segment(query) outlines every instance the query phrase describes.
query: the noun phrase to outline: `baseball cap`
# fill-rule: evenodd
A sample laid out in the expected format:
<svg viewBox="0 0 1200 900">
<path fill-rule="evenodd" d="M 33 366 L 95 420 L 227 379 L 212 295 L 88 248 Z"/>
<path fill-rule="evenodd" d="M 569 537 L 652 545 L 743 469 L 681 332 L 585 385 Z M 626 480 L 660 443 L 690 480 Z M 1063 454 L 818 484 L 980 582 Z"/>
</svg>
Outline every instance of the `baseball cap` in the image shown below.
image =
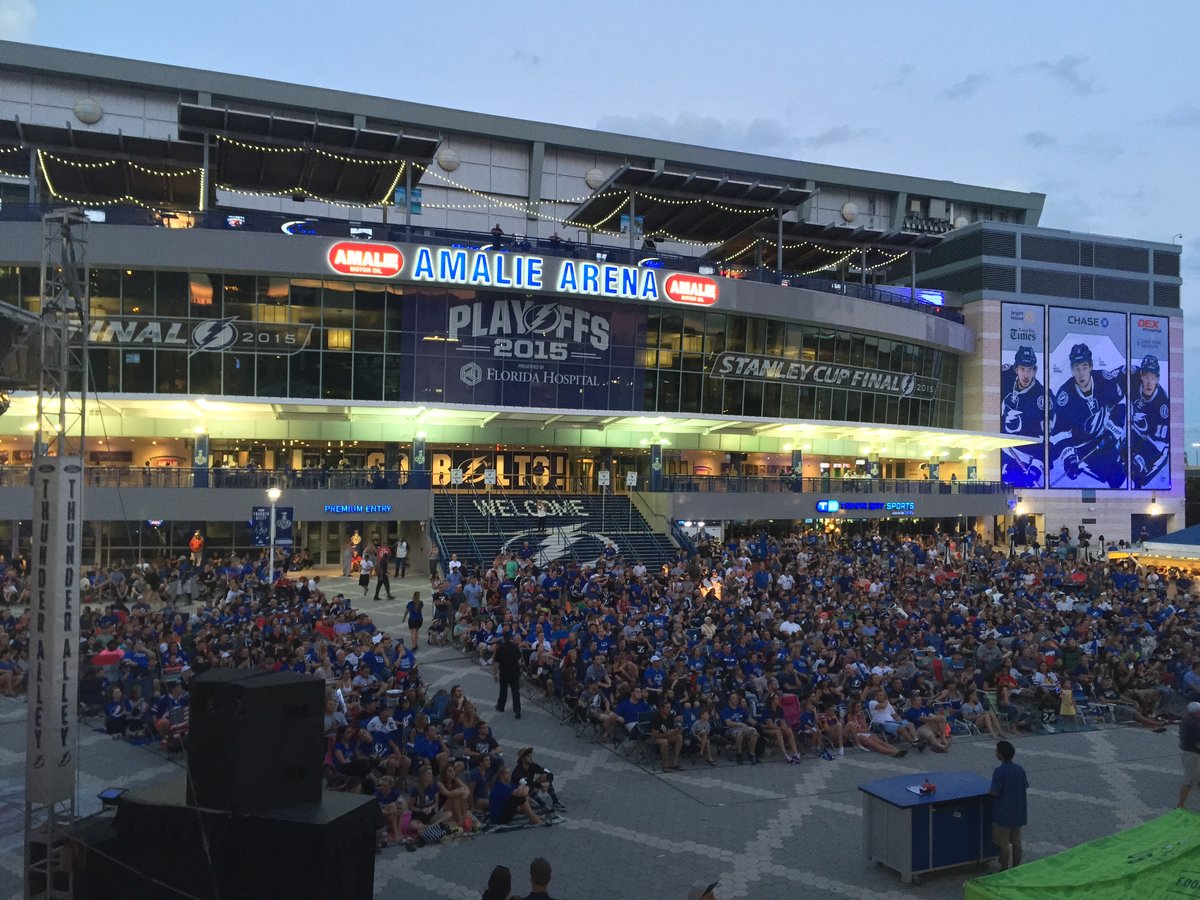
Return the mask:
<svg viewBox="0 0 1200 900">
<path fill-rule="evenodd" d="M 1189 714 L 1200 712 L 1200 702 L 1192 701 L 1187 705 L 1186 710 Z"/>
</svg>

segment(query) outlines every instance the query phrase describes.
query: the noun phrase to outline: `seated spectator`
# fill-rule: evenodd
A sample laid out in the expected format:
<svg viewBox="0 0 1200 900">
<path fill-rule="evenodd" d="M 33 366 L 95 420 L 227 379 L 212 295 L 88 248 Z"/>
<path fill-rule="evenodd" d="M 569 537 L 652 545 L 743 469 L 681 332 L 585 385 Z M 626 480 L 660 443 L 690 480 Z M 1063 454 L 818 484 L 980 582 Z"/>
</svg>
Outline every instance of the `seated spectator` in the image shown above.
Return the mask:
<svg viewBox="0 0 1200 900">
<path fill-rule="evenodd" d="M 516 765 L 511 772 L 512 778 L 517 784 L 526 784 L 530 789 L 529 795 L 540 808 L 548 808 L 558 811 L 565 811 L 566 807 L 559 799 L 555 791 L 553 774 L 536 762 L 533 758 L 534 751 L 532 747 L 525 747 L 518 752 Z M 540 799 L 540 793 L 546 793 L 551 800 L 548 804 Z"/>
<path fill-rule="evenodd" d="M 490 818 L 493 825 L 511 823 L 517 813 L 523 814 L 531 825 L 540 825 L 544 822 L 533 810 L 530 804 L 528 786 L 514 786 L 511 781 L 511 771 L 506 767 L 501 767 L 496 774 L 491 791 L 489 804 Z"/>
<path fill-rule="evenodd" d="M 739 765 L 744 764 L 745 760 L 744 746 L 748 743 L 750 760 L 753 765 L 758 764 L 757 747 L 760 736 L 740 695 L 732 692 L 720 714 L 721 721 L 728 737 L 734 742 L 737 761 Z"/>
<path fill-rule="evenodd" d="M 885 734 L 916 744 L 919 750 L 923 750 L 925 745 L 924 740 L 920 738 L 915 727 L 912 722 L 901 718 L 881 689 L 873 701 L 869 702 L 868 706 L 872 727 L 879 727 Z"/>
<path fill-rule="evenodd" d="M 846 733 L 853 745 L 863 750 L 875 752 L 898 758 L 905 756 L 909 751 L 905 748 L 899 748 L 875 736 L 871 731 L 867 716 L 862 703 L 852 703 L 846 721 Z"/>
</svg>

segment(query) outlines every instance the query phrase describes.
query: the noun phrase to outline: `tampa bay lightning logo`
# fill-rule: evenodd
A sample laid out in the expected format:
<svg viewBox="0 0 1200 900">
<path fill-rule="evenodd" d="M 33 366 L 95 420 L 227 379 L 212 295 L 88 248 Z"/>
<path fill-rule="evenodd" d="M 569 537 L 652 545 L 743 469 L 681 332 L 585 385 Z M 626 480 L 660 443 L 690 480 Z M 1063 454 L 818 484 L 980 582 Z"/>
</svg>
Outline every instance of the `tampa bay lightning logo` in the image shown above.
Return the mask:
<svg viewBox="0 0 1200 900">
<path fill-rule="evenodd" d="M 218 352 L 227 349 L 235 344 L 238 338 L 238 331 L 235 323 L 236 317 L 217 319 L 202 322 L 193 328 L 191 337 L 193 346 L 193 352 Z"/>
<path fill-rule="evenodd" d="M 533 305 L 526 309 L 522 316 L 522 323 L 527 333 L 539 333 L 543 334 L 555 331 L 562 321 L 562 313 L 558 304 L 552 304 Z"/>
<path fill-rule="evenodd" d="M 904 378 L 901 385 L 901 396 L 908 397 L 912 395 L 915 389 L 916 383 L 916 376 L 912 374 L 908 374 Z"/>
<path fill-rule="evenodd" d="M 603 556 L 606 548 L 610 547 L 619 553 L 619 546 L 611 537 L 589 530 L 586 521 L 562 527 L 545 534 L 534 532 L 524 532 L 513 535 L 502 547 L 502 553 L 514 552 L 521 547 L 526 540 L 530 543 L 530 549 L 534 551 L 533 561 L 541 568 L 557 560 L 578 559 L 581 564 L 592 566 Z"/>
</svg>

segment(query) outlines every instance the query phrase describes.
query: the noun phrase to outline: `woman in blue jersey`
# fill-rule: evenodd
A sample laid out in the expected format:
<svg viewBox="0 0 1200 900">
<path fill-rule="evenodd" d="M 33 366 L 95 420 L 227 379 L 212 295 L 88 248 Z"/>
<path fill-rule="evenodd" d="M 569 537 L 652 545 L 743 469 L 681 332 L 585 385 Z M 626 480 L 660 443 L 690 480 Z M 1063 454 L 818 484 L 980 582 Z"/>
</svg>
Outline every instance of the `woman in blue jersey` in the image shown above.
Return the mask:
<svg viewBox="0 0 1200 900">
<path fill-rule="evenodd" d="M 109 702 L 104 706 L 106 732 L 115 737 L 124 736 L 130 721 L 130 704 L 124 697 L 121 687 L 113 686 Z"/>
</svg>

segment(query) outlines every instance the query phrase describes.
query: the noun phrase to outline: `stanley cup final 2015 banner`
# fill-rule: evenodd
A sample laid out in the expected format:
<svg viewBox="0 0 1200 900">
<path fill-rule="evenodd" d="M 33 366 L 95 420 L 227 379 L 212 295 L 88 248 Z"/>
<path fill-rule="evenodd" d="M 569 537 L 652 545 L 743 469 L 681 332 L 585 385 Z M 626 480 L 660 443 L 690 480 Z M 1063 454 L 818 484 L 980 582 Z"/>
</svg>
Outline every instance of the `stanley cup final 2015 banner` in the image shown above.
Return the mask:
<svg viewBox="0 0 1200 900">
<path fill-rule="evenodd" d="M 83 464 L 79 457 L 38 458 L 33 471 L 33 558 L 31 567 L 30 636 L 28 686 L 28 715 L 26 767 L 26 801 L 48 805 L 72 798 L 75 788 L 75 731 L 77 727 L 79 578 L 81 569 Z"/>
<path fill-rule="evenodd" d="M 1001 478 L 1004 483 L 1021 488 L 1045 488 L 1045 372 L 1044 359 L 1045 307 L 1024 304 L 1004 303 L 1002 309 L 1000 429 L 1004 434 L 1029 438 L 1029 443 L 1001 450 Z"/>
<path fill-rule="evenodd" d="M 1130 477 L 1133 489 L 1169 489 L 1171 485 L 1170 449 L 1171 439 L 1169 384 L 1169 318 L 1135 314 L 1130 316 L 1129 401 Z"/>
<path fill-rule="evenodd" d="M 1049 353 L 1048 380 L 1049 488 L 1118 490 L 1128 487 L 1127 438 L 1126 318 L 1124 314 L 1052 307 L 1048 308 Z"/>
</svg>

